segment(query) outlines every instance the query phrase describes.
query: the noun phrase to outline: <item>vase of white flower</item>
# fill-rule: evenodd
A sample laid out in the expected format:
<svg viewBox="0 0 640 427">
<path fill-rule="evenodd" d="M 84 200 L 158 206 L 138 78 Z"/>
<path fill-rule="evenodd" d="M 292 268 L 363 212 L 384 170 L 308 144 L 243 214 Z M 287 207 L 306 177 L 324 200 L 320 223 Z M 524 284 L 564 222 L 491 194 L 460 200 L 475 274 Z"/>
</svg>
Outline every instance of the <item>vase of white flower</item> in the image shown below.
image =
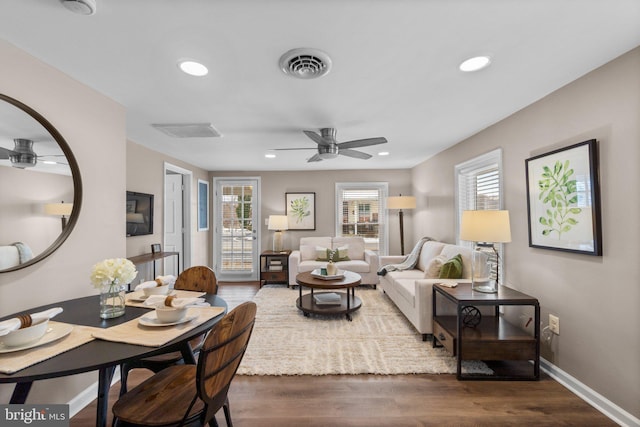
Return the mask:
<svg viewBox="0 0 640 427">
<path fill-rule="evenodd" d="M 107 259 L 94 265 L 90 276 L 93 286 L 100 290 L 100 317 L 104 319 L 118 317 L 125 314 L 125 294 L 127 285 L 137 276 L 137 272 L 133 263 L 127 259 L 121 258 L 115 259 Z"/>
</svg>

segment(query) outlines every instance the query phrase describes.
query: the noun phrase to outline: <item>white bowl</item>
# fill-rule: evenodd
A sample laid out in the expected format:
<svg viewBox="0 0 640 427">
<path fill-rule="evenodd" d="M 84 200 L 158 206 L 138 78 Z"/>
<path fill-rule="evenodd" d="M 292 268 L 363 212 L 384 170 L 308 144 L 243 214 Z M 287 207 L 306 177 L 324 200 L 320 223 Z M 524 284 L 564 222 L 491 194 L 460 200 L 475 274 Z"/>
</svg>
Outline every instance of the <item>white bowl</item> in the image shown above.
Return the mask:
<svg viewBox="0 0 640 427">
<path fill-rule="evenodd" d="M 172 323 L 177 322 L 183 319 L 187 312 L 187 308 L 185 307 L 178 308 L 174 307 L 156 307 L 156 313 L 158 320 L 162 323 Z"/>
<path fill-rule="evenodd" d="M 48 319 L 46 319 L 29 327 L 20 329 L 13 331 L 1 338 L 1 340 L 5 346 L 12 347 L 21 346 L 39 339 L 44 335 L 48 327 Z"/>
<path fill-rule="evenodd" d="M 143 288 L 143 293 L 144 291 L 145 296 L 158 295 L 167 295 L 169 292 L 169 285 L 162 285 L 164 286 L 147 287 Z"/>
</svg>

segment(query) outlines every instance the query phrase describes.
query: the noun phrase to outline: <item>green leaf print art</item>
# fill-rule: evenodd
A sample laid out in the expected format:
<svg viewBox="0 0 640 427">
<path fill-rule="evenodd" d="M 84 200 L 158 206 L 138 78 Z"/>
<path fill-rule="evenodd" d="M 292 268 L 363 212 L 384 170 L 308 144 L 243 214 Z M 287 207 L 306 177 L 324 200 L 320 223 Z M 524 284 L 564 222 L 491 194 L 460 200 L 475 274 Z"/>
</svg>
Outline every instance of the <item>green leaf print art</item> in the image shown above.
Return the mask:
<svg viewBox="0 0 640 427">
<path fill-rule="evenodd" d="M 564 162 L 558 161 L 551 167 L 545 165 L 540 179 L 538 185 L 540 191 L 539 200 L 545 205 L 546 209 L 545 215 L 539 217 L 538 220 L 544 227 L 542 231 L 542 236 L 550 236 L 557 232 L 557 238 L 560 239 L 563 233 L 570 231 L 572 227 L 578 224 L 577 220 L 574 216 L 583 210 L 575 206 L 578 200 L 576 179 L 574 177 L 574 170 L 570 166 L 570 160 Z"/>
<path fill-rule="evenodd" d="M 299 224 L 303 221 L 305 217 L 309 216 L 311 213 L 309 207 L 310 203 L 308 197 L 303 197 L 292 200 L 290 203 L 291 213 L 297 224 Z"/>
</svg>

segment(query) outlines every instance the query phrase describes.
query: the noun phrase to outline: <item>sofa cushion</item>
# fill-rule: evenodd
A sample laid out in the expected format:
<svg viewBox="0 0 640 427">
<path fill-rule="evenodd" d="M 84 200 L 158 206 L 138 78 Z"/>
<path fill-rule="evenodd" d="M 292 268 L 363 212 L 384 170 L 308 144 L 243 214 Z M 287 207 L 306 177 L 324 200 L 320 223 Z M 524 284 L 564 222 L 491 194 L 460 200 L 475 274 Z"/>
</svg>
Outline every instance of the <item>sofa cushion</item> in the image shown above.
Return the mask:
<svg viewBox="0 0 640 427">
<path fill-rule="evenodd" d="M 459 254 L 458 254 L 447 261 L 443 264 L 440 271 L 439 278 L 444 279 L 457 279 L 462 278 L 462 256 Z"/>
<path fill-rule="evenodd" d="M 347 246 L 348 256 L 351 260 L 364 260 L 365 243 L 363 237 L 334 237 L 332 242 L 333 248 L 337 248 Z"/>
<path fill-rule="evenodd" d="M 316 258 L 316 247 L 312 245 L 301 245 L 300 248 L 300 257 L 301 261 L 315 260 Z"/>
<path fill-rule="evenodd" d="M 445 244 L 440 242 L 434 241 L 428 241 L 423 244 L 418 260 L 417 268 L 423 271 L 426 271 L 428 263 L 434 258 L 441 253 Z"/>
<path fill-rule="evenodd" d="M 413 280 L 413 281 L 424 278 L 424 274 L 421 270 L 415 269 L 410 270 L 401 270 L 388 272 L 386 276 L 390 276 L 390 281 L 405 280 Z"/>
<path fill-rule="evenodd" d="M 424 274 L 424 278 L 431 279 L 435 278 L 439 278 L 442 266 L 447 262 L 446 256 L 442 255 L 438 255 L 430 261 L 426 267 Z"/>
<path fill-rule="evenodd" d="M 341 261 L 336 263 L 337 268 L 340 270 L 346 270 L 358 273 L 368 273 L 371 269 L 370 265 L 366 262 L 362 260 L 351 260 L 347 261 Z"/>
<path fill-rule="evenodd" d="M 396 280 L 396 289 L 399 295 L 404 299 L 413 307 L 415 306 L 415 280 L 411 279 L 402 279 L 400 280 Z"/>
<path fill-rule="evenodd" d="M 310 272 L 316 269 L 325 268 L 327 263 L 325 260 L 325 262 L 319 261 L 312 260 L 308 261 L 304 261 L 299 263 L 297 273 L 308 272 Z"/>
</svg>

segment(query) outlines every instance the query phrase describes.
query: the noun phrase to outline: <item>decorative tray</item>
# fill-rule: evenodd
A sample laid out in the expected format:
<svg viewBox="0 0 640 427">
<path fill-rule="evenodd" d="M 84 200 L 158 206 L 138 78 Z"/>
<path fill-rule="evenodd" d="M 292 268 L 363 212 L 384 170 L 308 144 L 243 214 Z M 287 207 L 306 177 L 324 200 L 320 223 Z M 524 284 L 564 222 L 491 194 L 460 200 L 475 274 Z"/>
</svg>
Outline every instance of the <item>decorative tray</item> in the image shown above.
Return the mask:
<svg viewBox="0 0 640 427">
<path fill-rule="evenodd" d="M 328 274 L 323 275 L 321 271 L 321 269 L 316 269 L 311 272 L 311 275 L 315 278 L 317 278 L 323 280 L 334 280 L 343 279 L 344 277 L 344 271 L 338 269 L 335 275 L 326 275 Z"/>
</svg>

